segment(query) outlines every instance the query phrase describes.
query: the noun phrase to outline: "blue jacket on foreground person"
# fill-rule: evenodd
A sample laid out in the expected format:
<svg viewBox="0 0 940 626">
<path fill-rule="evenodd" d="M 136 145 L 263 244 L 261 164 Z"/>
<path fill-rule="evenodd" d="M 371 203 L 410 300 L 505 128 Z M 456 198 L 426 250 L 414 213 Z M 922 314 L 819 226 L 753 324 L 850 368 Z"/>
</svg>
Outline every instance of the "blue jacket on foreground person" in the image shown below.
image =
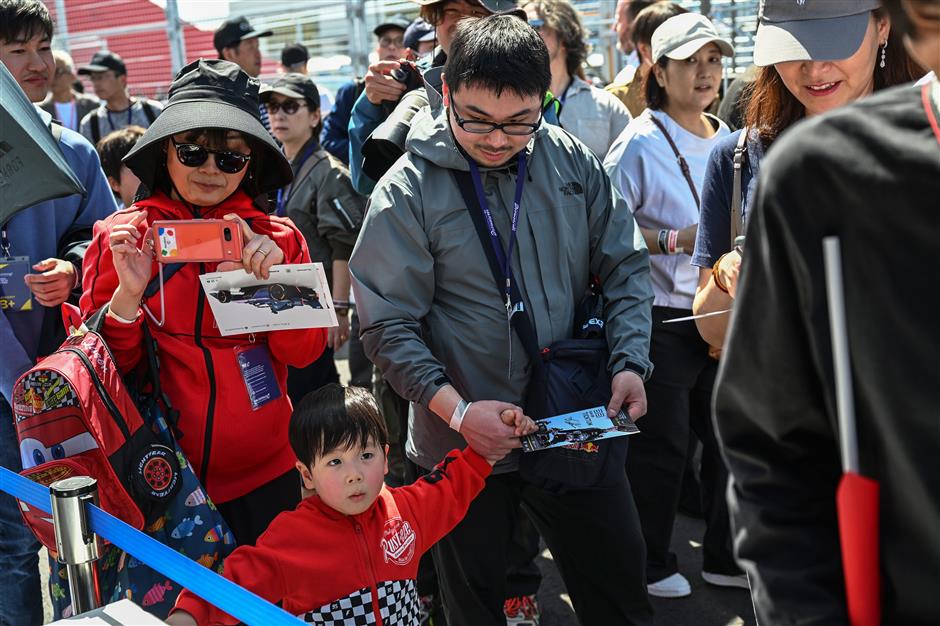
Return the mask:
<svg viewBox="0 0 940 626">
<path fill-rule="evenodd" d="M 66 235 L 81 229 L 91 229 L 95 222 L 106 217 L 117 210 L 114 198 L 100 166 L 99 157 L 91 144 L 76 132 L 63 127 L 59 144 L 67 162 L 88 193 L 84 197 L 78 194 L 43 202 L 29 207 L 14 215 L 6 224 L 11 256 L 28 256 L 32 265 L 59 255 L 60 242 Z M 34 298 L 32 311 L 0 313 L 0 343 L 4 350 L 4 358 L 0 359 L 0 390 L 6 402 L 10 403 L 12 387 L 18 377 L 34 365 L 36 360 L 46 308 L 36 303 Z M 47 125 L 51 120 L 51 115 L 37 107 L 37 111 Z M 79 267 L 75 273 L 80 276 L 81 272 Z"/>
</svg>

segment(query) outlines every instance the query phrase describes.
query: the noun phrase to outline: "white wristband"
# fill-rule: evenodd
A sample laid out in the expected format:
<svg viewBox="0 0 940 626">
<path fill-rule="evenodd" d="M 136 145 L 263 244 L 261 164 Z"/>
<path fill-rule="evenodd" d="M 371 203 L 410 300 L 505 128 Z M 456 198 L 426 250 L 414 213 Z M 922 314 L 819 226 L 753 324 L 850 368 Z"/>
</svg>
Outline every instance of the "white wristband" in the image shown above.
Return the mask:
<svg viewBox="0 0 940 626">
<path fill-rule="evenodd" d="M 460 431 L 460 428 L 465 415 L 472 403 L 468 403 L 462 398 L 453 411 L 449 424 L 450 428 L 458 432 Z"/>
<path fill-rule="evenodd" d="M 124 318 L 120 316 L 115 313 L 109 308 L 105 315 L 111 318 L 122 324 L 128 325 L 135 324 L 140 315 L 140 310 L 138 309 L 137 313 L 134 319 L 130 320 Z"/>
</svg>

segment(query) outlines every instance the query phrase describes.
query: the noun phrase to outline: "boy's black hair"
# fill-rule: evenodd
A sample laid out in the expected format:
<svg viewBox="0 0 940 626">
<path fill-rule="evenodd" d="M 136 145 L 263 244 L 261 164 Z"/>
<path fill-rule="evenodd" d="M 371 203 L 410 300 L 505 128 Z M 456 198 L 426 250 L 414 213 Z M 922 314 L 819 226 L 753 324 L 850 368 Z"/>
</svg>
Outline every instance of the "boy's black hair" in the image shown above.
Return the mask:
<svg viewBox="0 0 940 626">
<path fill-rule="evenodd" d="M 122 165 L 122 160 L 133 147 L 144 133 L 145 129 L 139 126 L 132 125 L 112 132 L 100 139 L 96 146 L 101 162 L 101 168 L 107 176 L 119 181 Z"/>
<path fill-rule="evenodd" d="M 546 46 L 537 32 L 517 16 L 494 14 L 483 18 L 462 20 L 457 27 L 444 70 L 445 80 L 451 93 L 455 93 L 460 86 L 476 87 L 491 91 L 499 96 L 505 89 L 519 96 L 538 96 L 541 100 L 551 85 L 550 61 Z"/>
<path fill-rule="evenodd" d="M 325 454 L 335 449 L 347 449 L 353 446 L 365 447 L 371 439 L 382 448 L 388 443 L 387 429 L 372 394 L 361 388 L 353 386 L 345 387 L 335 383 L 330 383 L 306 395 L 294 409 L 289 424 L 288 436 L 290 445 L 299 461 L 308 467 Z"/>
<path fill-rule="evenodd" d="M 661 1 L 643 8 L 633 20 L 631 38 L 635 47 L 641 43 L 650 46 L 653 33 L 661 25 L 670 18 L 680 14 L 688 13 L 687 9 L 673 2 Z"/>
<path fill-rule="evenodd" d="M 47 7 L 40 0 L 0 0 L 0 43 L 9 43 L 26 41 L 37 35 L 42 35 L 46 38 L 51 40 L 53 35 L 53 24 Z"/>
</svg>

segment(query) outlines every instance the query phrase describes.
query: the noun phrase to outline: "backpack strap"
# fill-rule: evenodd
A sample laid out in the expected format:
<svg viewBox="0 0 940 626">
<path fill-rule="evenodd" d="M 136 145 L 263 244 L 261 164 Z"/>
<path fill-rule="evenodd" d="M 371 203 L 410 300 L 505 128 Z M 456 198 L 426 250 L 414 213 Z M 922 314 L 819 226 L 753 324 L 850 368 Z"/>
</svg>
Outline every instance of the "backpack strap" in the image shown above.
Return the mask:
<svg viewBox="0 0 940 626">
<path fill-rule="evenodd" d="M 159 275 L 152 279 L 145 288 L 144 294 L 144 298 L 152 298 L 161 288 Z M 186 264 L 183 263 L 170 263 L 165 266 L 163 274 L 163 282 L 164 284 Z"/>
<path fill-rule="evenodd" d="M 659 129 L 668 142 L 674 153 L 677 158 L 678 165 L 689 187 L 695 202 L 697 208 L 701 206 L 700 198 L 691 175 L 689 166 L 672 138 L 661 121 L 656 118 L 651 112 L 650 118 Z"/>
<path fill-rule="evenodd" d="M 143 111 L 147 119 L 149 124 L 152 124 L 155 120 L 158 114 L 158 113 L 151 104 L 149 100 L 145 98 L 141 98 L 141 103 Z"/>
<path fill-rule="evenodd" d="M 730 222 L 730 249 L 734 249 L 736 238 L 743 232 L 742 205 L 742 168 L 746 158 L 747 144 L 749 129 L 746 125 L 742 130 L 734 150 L 733 159 L 733 179 Z"/>
<path fill-rule="evenodd" d="M 92 143 L 95 147 L 99 141 L 101 137 L 100 128 L 100 120 L 99 116 L 97 112 L 91 116 L 91 125 Z"/>
</svg>

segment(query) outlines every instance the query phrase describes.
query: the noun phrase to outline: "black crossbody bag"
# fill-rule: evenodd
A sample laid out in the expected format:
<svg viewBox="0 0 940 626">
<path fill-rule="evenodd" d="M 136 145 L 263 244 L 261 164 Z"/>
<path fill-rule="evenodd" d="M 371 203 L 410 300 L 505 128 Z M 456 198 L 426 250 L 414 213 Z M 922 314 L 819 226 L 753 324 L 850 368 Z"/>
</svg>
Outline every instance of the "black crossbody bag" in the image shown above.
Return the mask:
<svg viewBox="0 0 940 626">
<path fill-rule="evenodd" d="M 611 397 L 611 377 L 608 367 L 610 354 L 604 331 L 603 298 L 598 282 L 592 281 L 592 289 L 577 306 L 572 338 L 560 340 L 543 349 L 539 347 L 536 332 L 528 314 L 524 309 L 512 316 L 511 323 L 531 360 L 531 375 L 524 404 L 526 414 L 537 420 L 575 411 L 607 405 Z M 624 480 L 627 449 L 627 437 L 617 437 L 612 439 L 522 454 L 519 474 L 529 482 L 547 490 L 558 493 L 574 490 L 615 486 Z M 504 280 L 469 172 L 452 170 L 453 174 L 473 222 L 488 263 L 498 288 L 503 289 Z M 514 281 L 511 285 L 512 302 L 523 301 Z"/>
</svg>

